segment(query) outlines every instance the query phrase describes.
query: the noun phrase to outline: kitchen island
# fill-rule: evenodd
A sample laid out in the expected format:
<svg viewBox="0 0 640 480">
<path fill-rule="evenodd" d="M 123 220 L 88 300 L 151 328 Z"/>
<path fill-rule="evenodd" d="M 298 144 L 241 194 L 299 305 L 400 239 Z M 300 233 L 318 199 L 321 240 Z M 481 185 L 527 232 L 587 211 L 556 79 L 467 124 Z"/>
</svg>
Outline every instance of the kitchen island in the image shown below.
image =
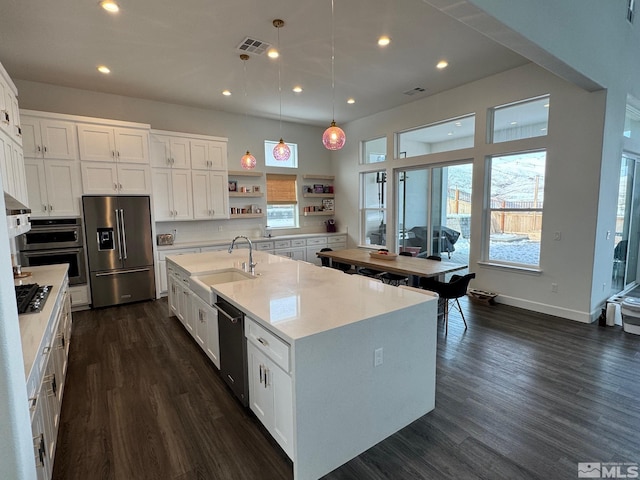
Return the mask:
<svg viewBox="0 0 640 480">
<path fill-rule="evenodd" d="M 315 479 L 331 471 L 435 408 L 436 322 L 437 302 L 435 297 L 386 285 L 366 277 L 348 275 L 338 271 L 255 251 L 256 273 L 254 278 L 241 278 L 211 286 L 211 292 L 231 303 L 246 314 L 245 326 L 249 355 L 249 405 L 292 460 L 295 479 Z M 167 267 L 181 273 L 201 298 L 212 303 L 198 278 L 205 279 L 207 273 L 239 270 L 248 259 L 247 249 L 167 257 Z M 272 382 L 276 390 L 270 399 L 261 398 Z M 269 404 L 272 412 L 264 417 L 263 400 Z"/>
</svg>

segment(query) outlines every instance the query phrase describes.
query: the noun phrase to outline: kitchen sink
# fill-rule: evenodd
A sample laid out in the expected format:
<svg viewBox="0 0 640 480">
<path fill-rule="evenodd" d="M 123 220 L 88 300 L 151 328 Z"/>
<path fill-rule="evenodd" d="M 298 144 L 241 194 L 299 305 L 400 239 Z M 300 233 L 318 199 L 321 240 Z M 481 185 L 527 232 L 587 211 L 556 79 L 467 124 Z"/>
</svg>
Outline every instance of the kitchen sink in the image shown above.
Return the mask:
<svg viewBox="0 0 640 480">
<path fill-rule="evenodd" d="M 190 277 L 189 282 L 191 290 L 208 304 L 212 304 L 215 300 L 216 295 L 212 292 L 212 288 L 216 285 L 238 281 L 251 280 L 256 278 L 249 273 L 238 269 L 226 269 L 194 276 Z"/>
</svg>

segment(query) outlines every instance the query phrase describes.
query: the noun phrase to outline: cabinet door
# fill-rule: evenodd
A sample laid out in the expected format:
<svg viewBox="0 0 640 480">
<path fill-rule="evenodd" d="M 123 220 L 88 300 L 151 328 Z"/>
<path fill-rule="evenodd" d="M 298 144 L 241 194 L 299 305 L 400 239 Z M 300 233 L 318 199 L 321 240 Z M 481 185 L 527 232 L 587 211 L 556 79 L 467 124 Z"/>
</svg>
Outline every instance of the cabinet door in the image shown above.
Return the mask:
<svg viewBox="0 0 640 480">
<path fill-rule="evenodd" d="M 76 152 L 74 130 L 74 124 L 70 122 L 51 120 L 40 120 L 40 130 L 42 142 L 41 148 L 44 158 L 66 160 L 76 160 Z"/>
<path fill-rule="evenodd" d="M 12 195 L 22 203 L 27 203 L 28 199 L 28 193 L 26 183 L 26 178 L 24 166 L 24 157 L 21 148 L 15 142 L 13 145 L 13 154 L 12 158 L 14 177 L 14 189 Z"/>
<path fill-rule="evenodd" d="M 190 153 L 190 143 L 189 139 L 180 137 L 171 137 L 170 144 L 171 164 L 172 168 L 187 169 L 191 168 Z"/>
<path fill-rule="evenodd" d="M 83 192 L 85 194 L 117 194 L 119 190 L 117 168 L 115 164 L 111 162 L 86 162 L 82 161 L 81 165 Z"/>
<path fill-rule="evenodd" d="M 192 297 L 192 311 L 194 326 L 194 338 L 203 350 L 206 349 L 205 345 L 207 337 L 208 322 L 206 307 L 200 299 L 194 295 Z"/>
<path fill-rule="evenodd" d="M 80 168 L 77 162 L 60 160 L 44 160 L 45 173 L 47 184 L 47 192 L 50 208 L 49 215 L 61 217 L 80 216 Z"/>
<path fill-rule="evenodd" d="M 2 134 L 0 134 L 0 170 L 2 177 L 2 185 L 4 191 L 9 192 L 12 187 L 13 177 L 11 162 L 12 151 L 9 138 Z"/>
<path fill-rule="evenodd" d="M 80 160 L 91 161 L 113 162 L 116 157 L 115 141 L 113 128 L 99 125 L 78 124 L 78 139 L 80 156 Z"/>
<path fill-rule="evenodd" d="M 249 392 L 250 408 L 266 428 L 270 431 L 273 423 L 273 395 L 272 391 L 268 386 L 266 377 L 268 369 L 267 366 L 268 360 L 266 356 L 261 352 L 249 341 L 247 347 L 249 378 Z"/>
<path fill-rule="evenodd" d="M 170 314 L 173 315 L 178 316 L 178 298 L 177 281 L 175 275 L 168 274 L 167 278 L 168 288 L 168 303 Z"/>
<path fill-rule="evenodd" d="M 167 168 L 171 167 L 170 140 L 168 136 L 155 134 L 150 134 L 150 162 L 152 167 L 162 167 Z"/>
<path fill-rule="evenodd" d="M 151 193 L 151 180 L 150 167 L 146 165 L 132 164 L 118 164 L 117 169 L 117 175 L 120 194 L 147 194 Z"/>
<path fill-rule="evenodd" d="M 157 264 L 156 275 L 157 273 L 156 283 L 159 287 L 159 293 L 162 294 L 168 292 L 168 284 L 166 264 L 166 260 L 158 260 Z"/>
<path fill-rule="evenodd" d="M 32 211 L 32 217 L 48 216 L 49 208 L 47 191 L 45 170 L 43 160 L 37 159 L 25 159 L 25 170 L 28 194 L 28 204 Z"/>
<path fill-rule="evenodd" d="M 171 192 L 172 188 L 171 181 L 171 169 L 165 168 L 154 168 L 152 185 L 153 189 L 153 200 L 155 220 L 158 221 L 173 220 L 173 204 Z"/>
<path fill-rule="evenodd" d="M 212 141 L 207 142 L 208 155 L 210 164 L 210 168 L 214 170 L 227 170 L 227 146 L 226 142 Z"/>
<path fill-rule="evenodd" d="M 190 145 L 191 167 L 194 169 L 200 169 L 209 170 L 210 168 L 209 159 L 208 142 L 203 140 L 198 140 L 192 139 L 190 141 Z"/>
<path fill-rule="evenodd" d="M 149 164 L 149 159 L 148 142 L 149 144 L 148 132 L 136 129 L 120 128 L 114 128 L 115 137 L 116 157 L 117 161 L 122 162 L 145 164 Z"/>
<path fill-rule="evenodd" d="M 193 336 L 195 336 L 194 323 L 194 318 L 192 314 L 191 299 L 192 294 L 189 288 L 181 281 L 180 289 L 181 295 L 181 299 L 179 302 L 179 316 L 188 332 Z"/>
<path fill-rule="evenodd" d="M 42 144 L 40 132 L 40 125 L 38 119 L 26 116 L 22 119 L 22 137 L 23 141 L 22 143 L 24 155 L 29 158 L 41 158 L 43 153 L 42 150 Z"/>
<path fill-rule="evenodd" d="M 192 170 L 193 215 L 194 219 L 210 219 L 212 215 L 211 208 L 211 180 L 209 172 L 200 170 Z"/>
<path fill-rule="evenodd" d="M 45 437 L 45 432 L 44 419 L 47 414 L 46 409 L 46 404 L 38 393 L 37 393 L 35 406 L 33 409 L 31 425 L 35 460 L 36 468 L 37 480 L 49 480 L 50 476 L 50 466 L 47 451 L 47 443 Z"/>
<path fill-rule="evenodd" d="M 272 362 L 269 361 L 267 375 L 267 384 L 271 389 L 273 393 L 273 419 L 272 434 L 278 443 L 291 459 L 293 456 L 293 411 L 292 382 L 291 377 L 280 368 Z"/>
<path fill-rule="evenodd" d="M 191 171 L 187 170 L 179 170 L 172 170 L 171 177 L 171 195 L 173 203 L 174 217 L 175 220 L 189 220 L 193 219 L 193 205 L 192 184 Z"/>
<path fill-rule="evenodd" d="M 205 351 L 207 355 L 212 361 L 217 368 L 220 368 L 220 353 L 218 327 L 218 311 L 208 305 L 206 305 L 207 321 L 207 335 L 205 343 Z"/>
<path fill-rule="evenodd" d="M 229 219 L 228 182 L 228 177 L 226 171 L 224 172 L 211 172 L 211 188 L 210 192 L 211 198 L 211 206 L 212 214 L 211 218 L 216 219 Z"/>
</svg>

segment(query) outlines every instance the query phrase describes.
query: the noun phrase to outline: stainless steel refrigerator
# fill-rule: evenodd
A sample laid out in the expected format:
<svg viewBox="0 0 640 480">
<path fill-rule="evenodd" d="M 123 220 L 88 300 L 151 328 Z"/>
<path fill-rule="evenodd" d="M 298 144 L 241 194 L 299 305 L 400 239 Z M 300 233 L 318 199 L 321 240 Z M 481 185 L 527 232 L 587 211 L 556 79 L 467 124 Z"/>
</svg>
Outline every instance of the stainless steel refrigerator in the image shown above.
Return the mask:
<svg viewBox="0 0 640 480">
<path fill-rule="evenodd" d="M 150 205 L 150 198 L 146 196 L 82 196 L 83 212 L 87 243 L 86 247 L 88 255 L 92 302 L 93 307 L 102 307 L 151 299 L 155 298 L 155 283 Z"/>
</svg>

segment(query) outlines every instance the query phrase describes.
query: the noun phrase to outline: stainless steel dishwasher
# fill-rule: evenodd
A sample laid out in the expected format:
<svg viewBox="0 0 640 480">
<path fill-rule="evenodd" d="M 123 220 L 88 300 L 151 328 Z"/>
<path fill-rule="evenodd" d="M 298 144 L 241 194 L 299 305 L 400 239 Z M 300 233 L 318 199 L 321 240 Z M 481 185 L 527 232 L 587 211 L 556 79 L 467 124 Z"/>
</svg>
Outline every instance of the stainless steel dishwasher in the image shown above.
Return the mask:
<svg viewBox="0 0 640 480">
<path fill-rule="evenodd" d="M 228 302 L 220 297 L 217 297 L 217 302 L 213 305 L 219 312 L 218 324 L 220 353 L 220 372 L 224 380 L 244 406 L 248 406 L 247 350 L 246 345 L 246 339 L 244 335 L 244 313 Z"/>
</svg>

